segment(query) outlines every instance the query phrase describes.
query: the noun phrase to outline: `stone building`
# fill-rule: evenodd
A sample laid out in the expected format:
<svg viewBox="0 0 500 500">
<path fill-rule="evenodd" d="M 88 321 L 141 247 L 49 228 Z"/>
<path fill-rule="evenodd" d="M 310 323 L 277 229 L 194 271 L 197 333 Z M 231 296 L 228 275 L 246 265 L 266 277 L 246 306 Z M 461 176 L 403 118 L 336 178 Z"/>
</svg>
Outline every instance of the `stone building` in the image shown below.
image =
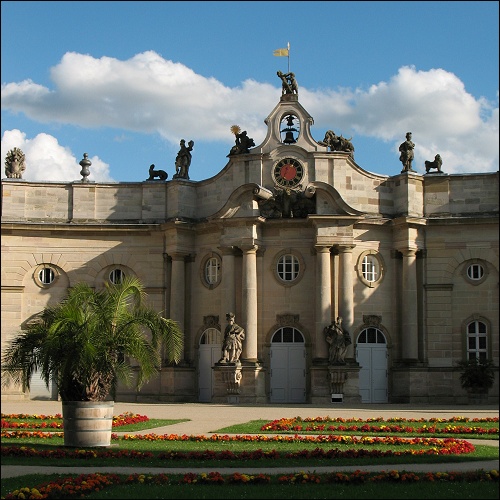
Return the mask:
<svg viewBox="0 0 500 500">
<path fill-rule="evenodd" d="M 128 274 L 137 276 L 145 285 L 151 305 L 180 324 L 185 341 L 183 361 L 175 366 L 164 365 L 159 376 L 137 392 L 121 388 L 116 400 L 131 401 L 267 403 L 467 403 L 467 393 L 460 385 L 456 362 L 473 357 L 491 358 L 498 367 L 499 339 L 498 173 L 449 175 L 439 171 L 421 175 L 410 169 L 393 176 L 376 175 L 356 165 L 350 142 L 337 137 L 338 143 L 314 140 L 311 133 L 312 118 L 299 102 L 298 93 L 284 92 L 265 121 L 268 128 L 264 142 L 252 148 L 232 148 L 226 166 L 215 176 L 198 182 L 183 178 L 137 182 L 92 183 L 85 178 L 74 182 L 35 182 L 14 178 L 2 179 L 2 344 L 44 306 L 61 300 L 72 285 L 83 280 L 97 287 Z M 227 313 L 232 312 L 245 333 L 240 363 L 219 363 Z M 341 362 L 332 362 L 326 331 L 338 316 L 351 340 Z M 57 398 L 56 392 L 35 377 L 30 395 L 15 386 L 3 389 L 2 399 Z M 498 371 L 494 387 L 489 394 L 489 403 L 498 403 Z"/>
</svg>

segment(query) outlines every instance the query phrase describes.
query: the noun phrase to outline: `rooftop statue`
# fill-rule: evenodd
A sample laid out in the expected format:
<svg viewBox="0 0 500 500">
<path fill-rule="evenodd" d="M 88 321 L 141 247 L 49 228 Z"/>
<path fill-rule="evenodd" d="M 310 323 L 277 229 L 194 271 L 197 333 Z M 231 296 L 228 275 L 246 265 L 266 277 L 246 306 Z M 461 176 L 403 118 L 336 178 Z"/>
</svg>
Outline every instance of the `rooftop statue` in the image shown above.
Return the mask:
<svg viewBox="0 0 500 500">
<path fill-rule="evenodd" d="M 148 181 L 155 180 L 156 177 L 160 178 L 157 180 L 161 180 L 164 181 L 167 179 L 168 175 L 164 170 L 155 170 L 155 166 L 153 163 L 149 168 L 149 176 Z"/>
<path fill-rule="evenodd" d="M 293 72 L 290 72 L 285 74 L 280 71 L 277 71 L 277 76 L 281 79 L 282 83 L 282 95 L 287 94 L 298 94 L 298 85 Z"/>
<path fill-rule="evenodd" d="M 440 154 L 436 154 L 435 157 L 434 161 L 425 161 L 425 165 L 426 173 L 429 173 L 430 170 L 436 168 L 438 173 L 442 173 L 442 168 L 441 170 L 442 164 L 442 160 Z"/>
<path fill-rule="evenodd" d="M 232 147 L 228 156 L 240 154 L 244 154 L 249 153 L 250 148 L 255 146 L 254 140 L 247 135 L 247 131 L 242 131 L 238 125 L 234 125 L 231 127 L 231 131 L 235 136 L 235 146 Z"/>
<path fill-rule="evenodd" d="M 412 167 L 412 163 L 414 156 L 414 151 L 415 145 L 412 141 L 412 133 L 408 132 L 406 135 L 406 141 L 402 143 L 399 147 L 400 154 L 400 158 L 399 158 L 403 165 L 403 169 L 401 173 L 409 171 L 413 171 Z"/>
<path fill-rule="evenodd" d="M 25 170 L 25 156 L 21 149 L 15 147 L 7 153 L 5 160 L 5 173 L 7 178 L 13 178 L 22 179 L 22 174 Z"/>
<path fill-rule="evenodd" d="M 351 144 L 352 137 L 349 139 L 344 138 L 343 135 L 337 136 L 333 130 L 328 130 L 325 134 L 323 141 L 318 141 L 321 145 L 329 147 L 331 151 L 340 151 L 349 152 L 351 157 L 354 158 L 354 147 L 352 143 Z"/>
<path fill-rule="evenodd" d="M 180 149 L 177 155 L 175 162 L 176 174 L 173 175 L 173 179 L 177 179 L 177 178 L 190 180 L 188 173 L 191 162 L 192 157 L 191 152 L 194 146 L 194 141 L 189 141 L 186 148 L 185 140 L 181 138 L 180 145 Z"/>
</svg>

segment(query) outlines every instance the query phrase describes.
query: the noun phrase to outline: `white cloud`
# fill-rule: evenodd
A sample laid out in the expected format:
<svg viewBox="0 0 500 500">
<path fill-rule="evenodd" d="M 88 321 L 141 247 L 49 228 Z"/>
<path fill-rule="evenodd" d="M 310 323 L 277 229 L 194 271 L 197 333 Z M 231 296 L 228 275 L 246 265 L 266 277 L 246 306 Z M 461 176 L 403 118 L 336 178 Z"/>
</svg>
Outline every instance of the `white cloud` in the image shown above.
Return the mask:
<svg viewBox="0 0 500 500">
<path fill-rule="evenodd" d="M 69 149 L 59 145 L 57 139 L 47 134 L 42 133 L 31 139 L 27 139 L 25 134 L 15 129 L 4 132 L 1 142 L 1 157 L 5 158 L 8 152 L 15 147 L 20 148 L 25 155 L 25 163 L 26 169 L 23 173 L 23 179 L 33 181 L 78 181 L 82 179 L 79 162 Z M 96 156 L 90 158 L 92 163 L 88 180 L 99 182 L 113 181 L 109 174 L 109 166 Z"/>
<path fill-rule="evenodd" d="M 157 133 L 175 145 L 182 136 L 197 137 L 199 141 L 232 142 L 227 125 L 235 123 L 250 131 L 257 145 L 263 140 L 266 131 L 263 120 L 275 106 L 277 87 L 252 80 L 243 81 L 240 87 L 230 88 L 214 79 L 200 76 L 182 64 L 166 60 L 152 50 L 122 61 L 109 57 L 96 58 L 78 53 L 66 53 L 50 73 L 56 88 L 50 90 L 31 81 L 2 84 L 2 108 L 17 113 L 21 112 L 35 121 L 77 125 L 91 128 L 112 127 L 120 130 L 153 134 Z M 443 158 L 443 169 L 448 173 L 497 171 L 498 167 L 499 146 L 498 135 L 498 102 L 492 103 L 468 94 L 461 80 L 452 73 L 439 68 L 419 72 L 413 67 L 402 67 L 389 81 L 376 83 L 367 89 L 308 90 L 299 86 L 300 101 L 314 118 L 316 127 L 336 129 L 356 137 L 369 137 L 390 143 L 395 155 L 407 132 L 411 131 L 416 144 L 415 163 L 423 165 L 424 160 L 432 160 L 438 152 Z M 45 152 L 61 159 L 64 150 L 53 137 L 54 153 Z M 107 171 L 97 160 L 91 171 L 96 175 L 106 176 Z M 64 167 L 74 172 L 76 159 L 72 157 L 72 165 Z M 74 179 L 75 175 L 64 170 L 59 173 Z M 27 143 L 37 142 L 38 137 Z M 48 137 L 42 142 L 49 143 Z"/>
</svg>

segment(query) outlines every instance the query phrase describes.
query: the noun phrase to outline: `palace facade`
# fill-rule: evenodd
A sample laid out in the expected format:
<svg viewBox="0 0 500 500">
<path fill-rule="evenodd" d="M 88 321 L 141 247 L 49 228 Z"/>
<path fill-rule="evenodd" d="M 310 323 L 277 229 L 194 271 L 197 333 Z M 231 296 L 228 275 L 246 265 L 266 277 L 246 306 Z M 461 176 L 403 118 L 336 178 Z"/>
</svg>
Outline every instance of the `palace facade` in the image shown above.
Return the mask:
<svg viewBox="0 0 500 500">
<path fill-rule="evenodd" d="M 266 119 L 267 135 L 261 145 L 248 148 L 234 147 L 225 166 L 216 176 L 197 182 L 182 177 L 134 182 L 93 183 L 86 180 L 71 182 L 35 182 L 12 178 L 2 179 L 2 268 L 2 344 L 47 305 L 57 303 L 76 282 L 85 281 L 98 288 L 132 274 L 145 284 L 150 304 L 179 323 L 185 337 L 182 363 L 163 366 L 160 375 L 137 392 L 121 387 L 115 399 L 123 401 L 266 403 L 364 403 L 467 404 L 468 394 L 460 385 L 457 361 L 478 357 L 499 362 L 499 204 L 498 173 L 448 175 L 438 170 L 421 175 L 410 168 L 393 177 L 370 173 L 356 164 L 350 142 L 334 135 L 333 141 L 317 141 L 310 132 L 313 119 L 299 102 L 298 93 L 284 91 L 278 103 Z M 227 313 L 233 311 L 236 323 L 246 330 L 240 363 L 219 363 Z M 339 316 L 350 339 L 342 361 L 331 359 L 326 331 Z M 30 394 L 12 385 L 2 390 L 2 399 L 58 398 L 54 386 L 47 389 L 36 374 Z M 498 403 L 498 370 L 494 388 L 489 391 L 488 403 Z"/>
</svg>

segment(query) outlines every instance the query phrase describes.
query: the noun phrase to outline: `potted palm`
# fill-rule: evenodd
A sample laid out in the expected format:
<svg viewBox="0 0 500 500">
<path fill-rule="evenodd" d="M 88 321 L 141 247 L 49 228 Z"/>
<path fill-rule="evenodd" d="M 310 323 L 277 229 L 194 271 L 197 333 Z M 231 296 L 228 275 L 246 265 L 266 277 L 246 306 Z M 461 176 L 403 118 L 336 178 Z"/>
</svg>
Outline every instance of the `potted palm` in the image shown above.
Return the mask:
<svg viewBox="0 0 500 500">
<path fill-rule="evenodd" d="M 15 382 L 20 383 L 29 390 L 33 373 L 39 370 L 46 385 L 54 381 L 62 403 L 65 446 L 110 446 L 114 399 L 118 382 L 122 382 L 129 387 L 135 385 L 137 389 L 159 372 L 163 349 L 169 362 L 176 363 L 180 360 L 183 346 L 183 336 L 176 322 L 166 318 L 145 304 L 146 293 L 141 282 L 136 277 L 125 277 L 120 285 L 107 284 L 103 290 L 96 290 L 85 283 L 79 283 L 69 290 L 66 298 L 56 305 L 47 307 L 8 343 L 2 359 L 2 371 L 10 374 Z M 136 368 L 130 363 L 131 358 L 137 362 Z"/>
<path fill-rule="evenodd" d="M 469 396 L 469 400 L 475 403 L 477 399 L 484 400 L 487 395 L 489 389 L 493 386 L 495 378 L 494 368 L 495 366 L 491 360 L 474 358 L 464 361 L 458 362 L 458 366 L 461 370 L 460 381 L 462 388 L 466 389 Z"/>
</svg>

